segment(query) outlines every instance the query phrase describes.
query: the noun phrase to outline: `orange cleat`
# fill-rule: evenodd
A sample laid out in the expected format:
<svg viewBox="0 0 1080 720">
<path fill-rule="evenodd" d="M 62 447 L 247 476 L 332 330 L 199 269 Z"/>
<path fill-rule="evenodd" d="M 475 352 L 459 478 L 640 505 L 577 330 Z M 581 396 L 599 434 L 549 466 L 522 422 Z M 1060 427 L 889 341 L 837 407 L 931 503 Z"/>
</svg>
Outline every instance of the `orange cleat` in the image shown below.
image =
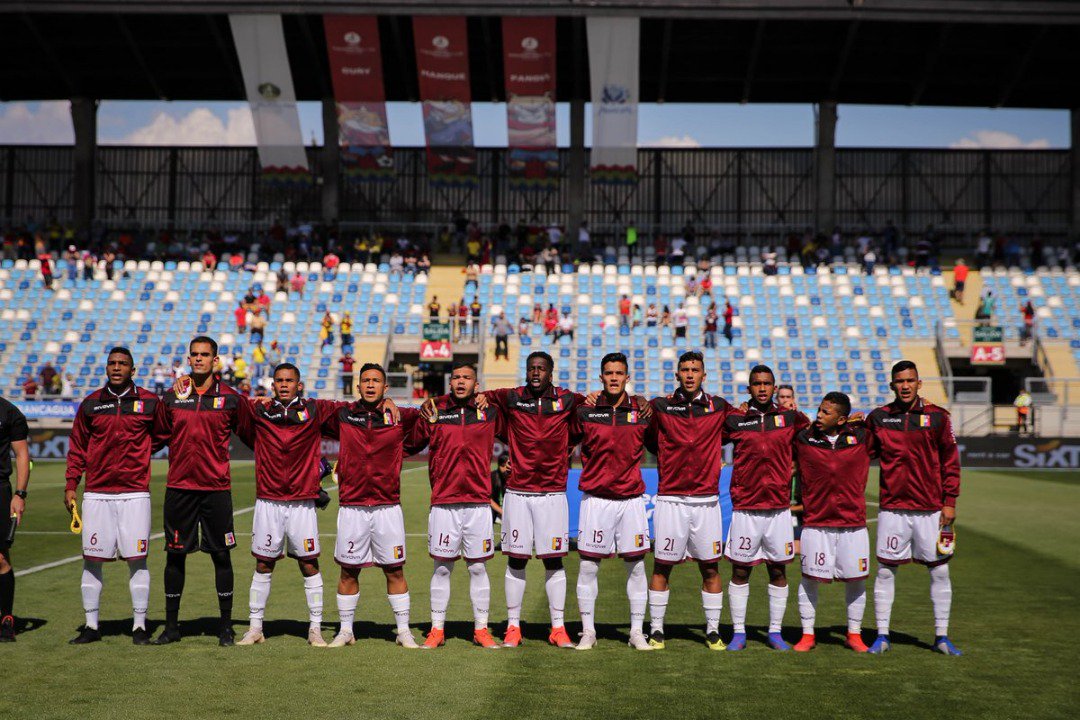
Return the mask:
<svg viewBox="0 0 1080 720">
<path fill-rule="evenodd" d="M 487 649 L 497 649 L 498 645 L 492 636 L 489 629 L 485 627 L 485 628 L 474 630 L 473 642 L 480 647 Z"/>
<path fill-rule="evenodd" d="M 797 652 L 808 652 L 816 647 L 816 639 L 814 634 L 809 634 L 803 633 L 801 640 L 792 647 Z"/>
<path fill-rule="evenodd" d="M 556 628 L 552 628 L 548 640 L 550 644 L 562 648 L 573 648 L 574 645 L 566 631 L 565 626 L 561 626 Z"/>
<path fill-rule="evenodd" d="M 504 647 L 515 648 L 520 646 L 523 642 L 522 632 L 520 626 L 516 625 L 508 625 L 504 638 L 502 643 Z"/>
<path fill-rule="evenodd" d="M 857 653 L 864 653 L 868 652 L 868 648 L 863 641 L 861 636 L 861 632 L 851 633 L 849 632 L 846 638 L 845 645 Z"/>
<path fill-rule="evenodd" d="M 433 649 L 445 645 L 445 633 L 443 629 L 436 628 L 432 628 L 427 635 L 422 645 L 422 649 Z"/>
</svg>

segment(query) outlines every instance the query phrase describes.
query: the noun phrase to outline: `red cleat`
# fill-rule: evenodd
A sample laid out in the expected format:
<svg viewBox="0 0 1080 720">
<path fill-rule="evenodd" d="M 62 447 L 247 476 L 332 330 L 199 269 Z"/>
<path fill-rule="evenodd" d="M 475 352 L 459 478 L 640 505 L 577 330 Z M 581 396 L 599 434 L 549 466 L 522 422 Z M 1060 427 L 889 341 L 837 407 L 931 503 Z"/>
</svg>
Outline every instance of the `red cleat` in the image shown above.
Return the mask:
<svg viewBox="0 0 1080 720">
<path fill-rule="evenodd" d="M 520 626 L 516 625 L 508 625 L 503 641 L 503 647 L 515 648 L 520 646 L 523 642 L 522 634 Z"/>
<path fill-rule="evenodd" d="M 816 639 L 814 634 L 808 634 L 804 633 L 800 641 L 793 646 L 793 650 L 797 652 L 808 652 L 816 647 Z"/>
<path fill-rule="evenodd" d="M 445 645 L 445 634 L 443 629 L 432 628 L 427 635 L 422 645 L 422 649 L 433 649 Z"/>
<path fill-rule="evenodd" d="M 868 652 L 868 648 L 863 641 L 861 636 L 861 632 L 851 633 L 849 632 L 846 638 L 845 645 L 857 653 L 864 653 Z"/>
<path fill-rule="evenodd" d="M 485 627 L 474 631 L 473 642 L 480 647 L 487 649 L 494 649 L 498 648 L 498 645 L 492 636 L 488 628 Z"/>
<path fill-rule="evenodd" d="M 574 644 L 571 640 L 566 631 L 565 626 L 561 626 L 556 628 L 552 628 L 548 640 L 550 644 L 562 648 L 573 648 Z"/>
</svg>

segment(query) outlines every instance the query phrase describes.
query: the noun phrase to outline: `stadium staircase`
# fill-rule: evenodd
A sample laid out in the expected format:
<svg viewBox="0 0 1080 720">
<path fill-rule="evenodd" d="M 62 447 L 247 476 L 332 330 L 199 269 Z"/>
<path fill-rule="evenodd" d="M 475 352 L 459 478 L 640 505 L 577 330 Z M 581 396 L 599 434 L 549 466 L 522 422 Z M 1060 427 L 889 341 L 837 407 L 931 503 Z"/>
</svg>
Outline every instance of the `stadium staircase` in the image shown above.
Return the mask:
<svg viewBox="0 0 1080 720">
<path fill-rule="evenodd" d="M 437 297 L 442 307 L 442 317 L 448 317 L 447 310 L 451 303 L 458 304 L 465 295 L 464 290 L 465 278 L 461 266 L 432 266 L 424 300 L 424 317 L 427 318 L 427 306 Z"/>
</svg>

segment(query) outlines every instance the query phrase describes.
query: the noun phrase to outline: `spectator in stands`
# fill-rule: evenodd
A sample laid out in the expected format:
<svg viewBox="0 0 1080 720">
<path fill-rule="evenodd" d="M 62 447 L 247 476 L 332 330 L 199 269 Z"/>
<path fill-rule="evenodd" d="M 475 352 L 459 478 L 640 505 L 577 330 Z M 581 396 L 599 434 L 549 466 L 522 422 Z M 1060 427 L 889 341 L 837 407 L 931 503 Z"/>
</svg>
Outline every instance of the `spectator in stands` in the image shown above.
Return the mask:
<svg viewBox="0 0 1080 720">
<path fill-rule="evenodd" d="M 425 275 L 429 273 L 431 268 L 431 261 L 427 253 L 421 255 L 417 262 L 416 269 L 418 274 Z"/>
<path fill-rule="evenodd" d="M 543 309 L 541 303 L 534 303 L 532 314 L 532 323 L 539 323 L 543 321 Z"/>
<path fill-rule="evenodd" d="M 389 276 L 394 277 L 401 278 L 403 274 L 404 262 L 404 258 L 402 254 L 395 250 L 391 255 L 389 263 Z"/>
<path fill-rule="evenodd" d="M 441 310 L 441 305 L 438 301 L 438 297 L 434 295 L 428 306 L 428 311 L 429 319 L 434 320 L 438 320 Z"/>
<path fill-rule="evenodd" d="M 324 276 L 328 281 L 332 281 L 336 279 L 339 265 L 340 265 L 340 258 L 332 250 L 323 257 L 322 263 L 324 271 Z"/>
<path fill-rule="evenodd" d="M 545 264 L 548 274 L 559 273 L 561 269 L 560 266 L 560 255 L 558 249 L 552 246 L 545 249 Z"/>
<path fill-rule="evenodd" d="M 110 281 L 114 280 L 116 253 L 110 248 L 105 251 L 103 255 L 103 260 L 105 264 L 106 279 Z"/>
<path fill-rule="evenodd" d="M 350 352 L 346 351 L 338 361 L 341 366 L 341 380 L 343 393 L 347 398 L 353 396 L 353 388 L 355 359 Z"/>
<path fill-rule="evenodd" d="M 1033 399 L 1026 389 L 1022 388 L 1013 403 L 1017 413 L 1017 433 L 1021 434 L 1026 432 L 1030 433 L 1033 428 L 1029 426 L 1029 417 L 1032 413 L 1033 407 Z"/>
<path fill-rule="evenodd" d="M 873 275 L 875 265 L 877 260 L 877 256 L 872 246 L 868 246 L 866 251 L 863 254 L 862 259 L 864 271 L 866 275 Z"/>
<path fill-rule="evenodd" d="M 1019 239 L 1014 235 L 1010 235 L 1005 244 L 1004 255 L 1005 265 L 1008 267 L 1020 267 L 1022 250 Z"/>
<path fill-rule="evenodd" d="M 633 220 L 630 220 L 625 231 L 625 242 L 629 257 L 632 259 L 638 254 L 639 250 L 638 245 L 638 231 Z"/>
<path fill-rule="evenodd" d="M 271 320 L 271 306 L 272 302 L 270 296 L 264 291 L 266 290 L 260 288 L 259 294 L 256 300 L 257 308 L 264 314 L 267 321 Z"/>
<path fill-rule="evenodd" d="M 707 297 L 712 298 L 713 283 L 710 270 L 706 267 L 703 271 L 702 278 L 698 285 L 698 293 L 699 297 Z"/>
<path fill-rule="evenodd" d="M 924 236 L 917 241 L 914 254 L 914 266 L 916 273 L 921 269 L 929 267 L 929 260 L 932 247 L 930 240 Z"/>
<path fill-rule="evenodd" d="M 963 258 L 959 258 L 955 264 L 953 273 L 954 279 L 954 287 L 950 294 L 953 299 L 957 301 L 960 305 L 963 305 L 963 295 L 967 277 L 969 272 L 969 268 L 965 263 Z"/>
<path fill-rule="evenodd" d="M 685 287 L 685 294 L 689 297 L 695 297 L 698 293 L 698 284 L 696 276 L 693 272 L 686 274 Z"/>
<path fill-rule="evenodd" d="M 723 333 L 725 337 L 729 342 L 729 346 L 733 344 L 733 325 L 734 309 L 729 299 L 725 299 L 724 320 L 724 326 Z"/>
<path fill-rule="evenodd" d="M 996 301 L 992 290 L 987 289 L 984 293 L 976 310 L 975 319 L 986 321 L 980 324 L 988 324 L 992 318 L 994 313 Z"/>
<path fill-rule="evenodd" d="M 559 320 L 559 315 L 553 304 L 549 304 L 544 317 L 544 335 L 550 335 L 556 332 Z"/>
<path fill-rule="evenodd" d="M 44 288 L 48 290 L 53 290 L 53 265 L 50 253 L 42 253 L 39 255 L 40 269 Z"/>
<path fill-rule="evenodd" d="M 36 400 L 39 387 L 36 381 L 31 377 L 27 377 L 22 386 L 25 399 L 29 401 Z"/>
<path fill-rule="evenodd" d="M 458 311 L 459 303 L 452 301 L 448 307 L 448 315 L 451 325 L 451 339 L 456 343 L 460 338 L 460 331 L 458 323 Z M 464 304 L 464 298 L 461 299 L 461 304 Z"/>
<path fill-rule="evenodd" d="M 171 371 L 172 376 L 174 380 L 180 379 L 187 374 L 187 371 L 179 360 L 175 360 L 173 364 Z"/>
<path fill-rule="evenodd" d="M 505 360 L 509 360 L 508 345 L 508 338 L 513 332 L 513 327 L 506 317 L 504 312 L 500 312 L 493 322 L 493 333 L 495 337 L 495 353 L 494 357 L 497 361 L 501 357 Z"/>
<path fill-rule="evenodd" d="M 71 400 L 75 398 L 75 377 L 70 373 L 64 373 L 60 391 L 61 399 L 67 400 Z"/>
<path fill-rule="evenodd" d="M 243 302 L 239 302 L 237 306 L 234 310 L 234 315 L 237 331 L 240 334 L 245 334 L 247 329 L 247 310 L 245 307 Z"/>
<path fill-rule="evenodd" d="M 470 317 L 469 318 L 471 337 L 472 342 L 478 342 L 478 337 L 481 318 L 482 306 L 478 299 L 474 296 L 473 302 L 468 307 Z"/>
<path fill-rule="evenodd" d="M 1036 313 L 1036 311 L 1030 299 L 1019 307 L 1023 319 L 1023 323 L 1020 329 L 1020 345 L 1023 346 L 1032 339 Z"/>
<path fill-rule="evenodd" d="M 468 305 L 465 302 L 463 297 L 458 305 L 456 321 L 458 338 L 463 341 L 469 331 L 469 327 L 471 320 L 471 316 Z M 452 317 L 452 322 L 455 320 Z"/>
<path fill-rule="evenodd" d="M 574 339 L 575 323 L 569 312 L 564 312 L 558 323 L 557 329 L 553 337 L 553 343 L 558 341 L 562 336 L 568 336 L 572 342 Z"/>
<path fill-rule="evenodd" d="M 980 235 L 977 241 L 976 252 L 976 258 L 975 262 L 978 267 L 986 267 L 991 257 L 991 249 L 993 241 L 988 230 L 983 230 Z"/>
<path fill-rule="evenodd" d="M 333 337 L 334 319 L 330 312 L 326 311 L 322 320 L 320 332 L 320 338 L 322 347 L 333 346 L 334 341 Z"/>
<path fill-rule="evenodd" d="M 895 262 L 898 252 L 900 241 L 900 235 L 898 230 L 891 219 L 888 219 L 882 233 L 882 238 L 884 245 L 884 252 L 889 263 Z"/>
<path fill-rule="evenodd" d="M 298 270 L 292 277 L 290 283 L 292 291 L 296 293 L 302 299 L 306 280 Z"/>
<path fill-rule="evenodd" d="M 763 267 L 763 273 L 768 276 L 776 275 L 778 271 L 777 261 L 778 255 L 774 246 L 771 246 L 761 253 L 761 259 Z"/>
<path fill-rule="evenodd" d="M 170 372 L 162 363 L 158 362 L 154 367 L 152 371 L 152 378 L 154 387 L 154 391 L 159 397 L 163 395 L 171 384 L 169 380 Z"/>
<path fill-rule="evenodd" d="M 228 262 L 230 269 L 234 272 L 238 272 L 243 268 L 244 258 L 241 253 L 236 252 L 231 255 Z"/>
<path fill-rule="evenodd" d="M 719 317 L 715 303 L 711 303 L 706 313 L 703 324 L 704 332 L 704 348 L 717 348 L 716 337 L 718 326 Z"/>
<path fill-rule="evenodd" d="M 665 263 L 668 250 L 668 242 L 666 236 L 662 234 L 657 234 L 653 240 L 655 261 L 658 266 Z"/>
<path fill-rule="evenodd" d="M 631 325 L 632 323 L 632 328 L 639 328 L 643 323 L 644 314 L 640 304 L 635 303 L 633 307 Z"/>
<path fill-rule="evenodd" d="M 278 270 L 276 277 L 276 285 L 275 292 L 282 292 L 288 295 L 290 288 L 289 278 L 285 270 L 283 268 Z"/>
<path fill-rule="evenodd" d="M 262 343 L 267 322 L 268 321 L 257 306 L 256 309 L 252 314 L 250 325 L 252 343 Z"/>
<path fill-rule="evenodd" d="M 470 235 L 466 242 L 466 259 L 467 263 L 477 263 L 480 261 L 481 245 L 480 237 L 474 235 Z"/>
<path fill-rule="evenodd" d="M 232 372 L 235 384 L 238 386 L 248 380 L 248 366 L 241 353 L 235 353 L 232 362 Z"/>
<path fill-rule="evenodd" d="M 672 314 L 670 310 L 668 305 L 664 304 L 660 317 L 660 327 L 670 327 L 672 322 Z"/>
<path fill-rule="evenodd" d="M 271 369 L 275 368 L 282 363 L 283 357 L 281 348 L 277 340 L 273 340 L 270 345 L 269 351 L 267 355 L 268 367 Z M 268 377 L 271 375 L 269 372 Z"/>
<path fill-rule="evenodd" d="M 480 267 L 475 263 L 469 263 L 465 269 L 465 273 L 466 277 L 465 286 L 466 291 L 475 291 L 478 287 L 478 280 L 480 272 Z"/>
<path fill-rule="evenodd" d="M 203 254 L 201 258 L 201 262 L 205 271 L 210 272 L 215 271 L 217 264 L 217 258 L 212 251 L 208 248 Z"/>
<path fill-rule="evenodd" d="M 686 334 L 689 321 L 687 312 L 682 303 L 679 303 L 672 316 L 672 322 L 674 330 L 674 339 L 686 339 Z"/>
<path fill-rule="evenodd" d="M 256 343 L 252 350 L 252 378 L 257 384 L 266 373 L 266 368 L 267 354 L 261 339 Z"/>
<path fill-rule="evenodd" d="M 655 303 L 650 303 L 646 311 L 646 326 L 651 328 L 656 327 L 659 321 L 659 313 Z"/>
<path fill-rule="evenodd" d="M 591 261 L 594 257 L 592 247 L 591 236 L 588 227 L 587 221 L 582 221 L 578 230 L 578 249 L 577 253 L 580 261 L 585 262 Z"/>
<path fill-rule="evenodd" d="M 42 389 L 46 392 L 49 392 L 58 373 L 54 367 L 50 362 L 46 362 L 40 372 Z"/>
<path fill-rule="evenodd" d="M 684 258 L 688 241 L 683 236 L 678 236 L 671 240 L 670 249 L 669 264 L 674 266 L 683 263 Z"/>
<path fill-rule="evenodd" d="M 246 310 L 250 312 L 255 312 L 256 300 L 253 286 L 247 290 L 242 302 Z"/>
<path fill-rule="evenodd" d="M 529 318 L 523 316 L 520 318 L 517 331 L 520 337 L 526 337 L 530 335 L 531 331 L 531 326 Z"/>
<path fill-rule="evenodd" d="M 67 250 L 63 256 L 66 268 L 66 276 L 70 283 L 74 283 L 78 275 L 78 264 L 79 254 L 74 245 L 69 245 Z"/>
<path fill-rule="evenodd" d="M 797 410 L 798 408 L 793 387 L 788 384 L 782 384 L 777 387 L 777 403 L 779 407 L 785 410 Z"/>
<path fill-rule="evenodd" d="M 88 282 L 94 280 L 94 272 L 96 268 L 97 260 L 96 256 L 88 250 L 82 252 L 83 272 L 83 279 Z"/>
<path fill-rule="evenodd" d="M 340 324 L 341 341 L 343 349 L 352 346 L 354 341 L 353 336 L 353 321 L 349 311 L 344 311 Z"/>
<path fill-rule="evenodd" d="M 618 306 L 620 327 L 628 327 L 631 313 L 631 300 L 625 293 L 621 298 Z"/>
</svg>

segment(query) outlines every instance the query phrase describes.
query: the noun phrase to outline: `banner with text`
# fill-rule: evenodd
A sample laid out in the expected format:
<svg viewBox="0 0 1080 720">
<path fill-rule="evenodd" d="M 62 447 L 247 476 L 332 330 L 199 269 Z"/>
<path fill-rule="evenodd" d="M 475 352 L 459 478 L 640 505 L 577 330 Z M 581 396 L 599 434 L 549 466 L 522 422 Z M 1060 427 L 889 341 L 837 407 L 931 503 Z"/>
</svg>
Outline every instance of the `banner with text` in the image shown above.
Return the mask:
<svg viewBox="0 0 1080 720">
<path fill-rule="evenodd" d="M 981 325 L 974 327 L 970 361 L 972 365 L 1005 365 L 1006 357 L 1003 342 L 1004 333 L 1002 327 L 998 326 Z"/>
<path fill-rule="evenodd" d="M 461 16 L 445 17 L 418 16 L 413 18 L 419 90 L 422 106 L 426 140 L 429 180 L 436 185 L 461 186 L 476 186 L 476 153 L 473 134 L 466 20 Z"/>
<path fill-rule="evenodd" d="M 640 22 L 638 18 L 606 17 L 590 17 L 586 18 L 590 71 L 592 114 L 592 141 L 590 174 L 593 184 L 631 184 L 636 182 L 637 138 L 638 123 Z"/>
<path fill-rule="evenodd" d="M 451 344 L 450 323 L 446 321 L 432 321 L 423 323 L 422 336 L 419 356 L 421 361 L 449 361 L 453 359 Z"/>
<path fill-rule="evenodd" d="M 502 19 L 505 82 L 507 102 L 509 183 L 512 190 L 549 190 L 557 187 L 559 164 L 556 136 L 556 18 L 508 17 Z"/>
<path fill-rule="evenodd" d="M 312 182 L 304 146 L 294 90 L 280 15 L 248 14 L 228 16 L 242 72 L 246 94 L 252 113 L 260 163 L 264 180 L 274 184 L 290 185 L 294 184 L 307 185 Z"/>
<path fill-rule="evenodd" d="M 339 126 L 339 139 L 343 176 L 352 182 L 393 180 L 394 172 L 386 110 L 379 30 L 376 16 L 328 15 L 323 18 Z"/>
</svg>

